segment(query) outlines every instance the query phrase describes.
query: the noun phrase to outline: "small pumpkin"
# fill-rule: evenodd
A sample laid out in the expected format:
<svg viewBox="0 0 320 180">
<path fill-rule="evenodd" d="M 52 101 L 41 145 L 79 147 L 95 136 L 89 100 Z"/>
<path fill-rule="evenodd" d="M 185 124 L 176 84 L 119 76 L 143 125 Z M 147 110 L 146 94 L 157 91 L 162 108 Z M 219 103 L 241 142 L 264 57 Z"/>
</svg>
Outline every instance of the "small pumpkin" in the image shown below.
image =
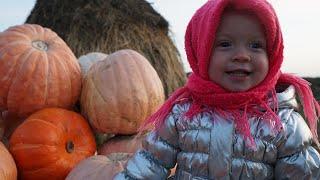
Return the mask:
<svg viewBox="0 0 320 180">
<path fill-rule="evenodd" d="M 80 67 L 74 54 L 63 40 L 54 32 L 47 28 L 44 28 L 39 25 L 31 24 L 25 24 L 11 27 L 0 33 L 0 111 L 7 110 L 11 113 L 14 113 L 22 117 L 26 117 L 36 111 L 46 107 L 52 107 L 71 108 L 76 102 L 79 97 L 81 88 L 81 80 Z"/>
<path fill-rule="evenodd" d="M 105 142 L 102 146 L 98 148 L 98 154 L 101 155 L 108 155 L 110 154 L 119 152 L 124 153 L 135 153 L 137 150 L 142 148 L 142 142 L 146 136 L 144 135 L 140 136 L 132 135 L 130 136 L 116 136 L 112 138 Z"/>
<path fill-rule="evenodd" d="M 81 94 L 81 112 L 85 115 L 96 132 L 100 133 L 121 134 L 126 135 L 135 134 L 142 123 L 148 116 L 155 112 L 164 101 L 164 90 L 160 78 L 155 70 L 144 56 L 133 50 L 125 49 L 127 50 L 120 50 L 109 55 L 103 60 L 93 64 L 83 82 L 83 86 Z"/>
<path fill-rule="evenodd" d="M 3 180 L 16 180 L 17 178 L 17 170 L 16 165 L 13 158 L 2 142 L 0 142 L 0 179 Z"/>
<path fill-rule="evenodd" d="M 66 179 L 67 180 L 112 180 L 114 176 L 115 175 L 123 170 L 125 166 L 127 161 L 133 154 L 115 153 L 116 154 L 111 154 L 108 156 L 100 155 L 92 156 L 80 162 L 68 175 Z"/>
<path fill-rule="evenodd" d="M 35 180 L 38 179 L 64 179 L 74 166 L 80 161 L 94 154 L 96 150 L 96 147 L 94 138 L 88 123 L 82 116 L 74 112 L 59 108 L 45 108 L 29 116 L 13 133 L 9 142 L 9 148 L 15 160 L 22 178 Z"/>
<path fill-rule="evenodd" d="M 112 138 L 107 141 L 99 148 L 98 149 L 98 154 L 107 156 L 112 157 L 117 160 L 117 156 L 122 156 L 127 154 L 130 158 L 137 150 L 144 148 L 142 146 L 142 141 L 146 138 L 147 134 L 143 134 L 145 135 L 138 136 L 134 135 L 135 136 L 117 136 Z M 170 170 L 170 176 L 174 175 L 176 170 L 176 166 Z M 122 162 L 125 163 L 127 162 Z"/>
<path fill-rule="evenodd" d="M 87 73 L 91 66 L 95 63 L 102 60 L 107 57 L 107 54 L 99 52 L 90 52 L 89 54 L 83 55 L 78 58 L 78 61 L 80 65 L 82 77 L 84 78 L 84 77 Z"/>
</svg>

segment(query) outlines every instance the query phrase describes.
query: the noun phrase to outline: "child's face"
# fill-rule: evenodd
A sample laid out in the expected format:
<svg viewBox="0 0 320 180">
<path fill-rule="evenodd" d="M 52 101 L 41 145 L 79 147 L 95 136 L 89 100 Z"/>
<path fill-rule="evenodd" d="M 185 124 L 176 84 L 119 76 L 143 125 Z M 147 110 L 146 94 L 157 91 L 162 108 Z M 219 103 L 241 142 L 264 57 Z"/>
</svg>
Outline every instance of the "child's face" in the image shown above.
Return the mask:
<svg viewBox="0 0 320 180">
<path fill-rule="evenodd" d="M 232 12 L 225 12 L 223 15 L 218 29 L 216 35 L 209 67 L 209 79 L 230 91 L 246 91 L 262 82 L 268 73 L 269 66 L 266 48 L 266 40 L 263 29 L 256 18 L 247 14 Z"/>
</svg>

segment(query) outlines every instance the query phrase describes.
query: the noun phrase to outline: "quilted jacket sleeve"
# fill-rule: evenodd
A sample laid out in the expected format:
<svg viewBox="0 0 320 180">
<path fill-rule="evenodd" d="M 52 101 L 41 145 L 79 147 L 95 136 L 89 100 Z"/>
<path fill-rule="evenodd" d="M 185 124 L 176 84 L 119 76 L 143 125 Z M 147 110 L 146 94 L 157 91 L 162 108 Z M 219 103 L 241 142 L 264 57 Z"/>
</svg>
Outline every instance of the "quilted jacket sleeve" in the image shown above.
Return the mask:
<svg viewBox="0 0 320 180">
<path fill-rule="evenodd" d="M 168 116 L 162 127 L 159 130 L 150 132 L 144 141 L 142 145 L 143 149 L 138 150 L 134 155 L 127 163 L 127 165 L 122 172 L 121 172 L 114 177 L 114 180 L 131 180 L 136 179 L 153 180 L 157 180 L 166 179 L 170 173 L 170 169 L 174 167 L 176 163 L 176 158 L 178 151 L 178 136 L 177 131 L 175 126 L 176 118 L 176 114 L 172 113 L 168 115 Z"/>
<path fill-rule="evenodd" d="M 275 178 L 277 179 L 308 180 L 320 180 L 320 156 L 318 152 L 311 145 L 312 140 L 311 139 L 312 136 L 309 128 L 302 117 L 296 112 L 294 111 L 288 114 L 291 114 L 286 118 L 286 122 L 284 124 L 285 132 L 284 139 L 285 139 L 278 149 L 278 160 L 275 166 Z"/>
</svg>

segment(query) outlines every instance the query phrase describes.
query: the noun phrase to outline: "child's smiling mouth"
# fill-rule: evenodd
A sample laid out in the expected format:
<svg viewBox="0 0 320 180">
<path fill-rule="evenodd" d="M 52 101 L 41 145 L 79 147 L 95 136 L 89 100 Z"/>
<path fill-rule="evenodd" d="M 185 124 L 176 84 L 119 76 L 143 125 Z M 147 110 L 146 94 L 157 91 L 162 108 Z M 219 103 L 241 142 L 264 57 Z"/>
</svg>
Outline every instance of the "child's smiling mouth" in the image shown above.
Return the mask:
<svg viewBox="0 0 320 180">
<path fill-rule="evenodd" d="M 234 70 L 226 71 L 227 74 L 233 78 L 238 78 L 236 79 L 240 78 L 242 79 L 247 77 L 252 74 L 252 72 L 248 70 L 244 69 L 236 69 Z"/>
</svg>

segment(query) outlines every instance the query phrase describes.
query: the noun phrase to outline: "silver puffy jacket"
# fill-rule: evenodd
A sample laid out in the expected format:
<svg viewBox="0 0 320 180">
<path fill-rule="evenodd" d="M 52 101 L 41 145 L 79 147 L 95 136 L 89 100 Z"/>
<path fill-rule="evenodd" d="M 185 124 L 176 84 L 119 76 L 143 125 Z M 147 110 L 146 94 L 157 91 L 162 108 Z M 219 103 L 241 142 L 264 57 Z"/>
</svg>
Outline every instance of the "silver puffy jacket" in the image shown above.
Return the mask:
<svg viewBox="0 0 320 180">
<path fill-rule="evenodd" d="M 272 133 L 269 123 L 256 118 L 250 118 L 251 133 L 254 137 L 257 148 L 255 151 L 247 147 L 241 135 L 235 132 L 234 122 L 226 120 L 211 112 L 204 112 L 195 116 L 192 121 L 186 121 L 181 119 L 181 114 L 189 109 L 190 104 L 185 104 L 175 105 L 162 128 L 157 132 L 152 132 L 148 135 L 143 144 L 143 149 L 136 152 L 132 159 L 129 160 L 124 171 L 118 174 L 113 178 L 116 180 L 129 180 L 134 179 L 157 180 L 166 179 L 171 169 L 177 164 L 176 172 L 173 179 L 184 180 L 225 179 L 286 179 L 295 180 L 309 179 L 320 180 L 320 155 L 311 145 L 311 133 L 307 125 L 301 115 L 296 111 L 298 107 L 295 97 L 295 89 L 291 86 L 283 92 L 277 94 L 279 102 L 279 110 L 278 114 L 282 121 L 284 130 L 279 133 Z"/>
</svg>

